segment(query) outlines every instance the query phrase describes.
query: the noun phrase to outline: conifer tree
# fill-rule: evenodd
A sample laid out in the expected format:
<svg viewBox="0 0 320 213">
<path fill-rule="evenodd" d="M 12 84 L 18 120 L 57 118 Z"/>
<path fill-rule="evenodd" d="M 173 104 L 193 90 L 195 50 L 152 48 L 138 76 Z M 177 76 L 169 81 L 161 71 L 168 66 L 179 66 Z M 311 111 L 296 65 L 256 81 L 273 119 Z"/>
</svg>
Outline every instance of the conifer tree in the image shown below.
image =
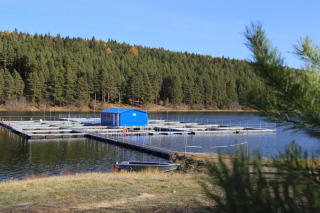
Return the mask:
<svg viewBox="0 0 320 213">
<path fill-rule="evenodd" d="M 211 81 L 209 76 L 206 73 L 203 77 L 202 81 L 203 81 L 204 94 L 205 104 L 207 108 L 208 108 L 211 103 L 213 99 L 213 85 Z"/>
<path fill-rule="evenodd" d="M 227 88 L 225 89 L 227 89 L 228 103 L 234 103 L 238 101 L 236 89 L 236 84 L 235 79 L 233 75 L 229 75 L 227 84 Z"/>
<path fill-rule="evenodd" d="M 151 102 L 152 96 L 151 90 L 152 90 L 151 84 L 149 78 L 148 74 L 144 71 L 143 74 L 142 79 L 143 77 L 143 97 L 142 95 L 143 104 L 147 105 L 147 104 Z"/>
<path fill-rule="evenodd" d="M 25 86 L 23 81 L 19 73 L 14 69 L 13 76 L 14 85 L 15 85 L 13 94 L 17 97 L 15 98 L 19 98 L 23 96 L 23 91 Z"/>
<path fill-rule="evenodd" d="M 77 95 L 80 108 L 81 110 L 83 106 L 86 105 L 89 99 L 88 100 L 89 94 L 89 86 L 86 81 L 84 77 L 80 77 L 78 80 L 77 84 L 80 86 L 77 88 Z"/>
<path fill-rule="evenodd" d="M 185 105 L 186 101 L 186 97 L 189 91 L 188 82 L 187 78 L 184 74 L 182 81 L 183 95 L 183 102 Z"/>
<path fill-rule="evenodd" d="M 4 72 L 3 76 L 4 82 L 4 87 L 3 91 L 5 98 L 5 100 L 7 100 L 11 99 L 14 92 L 14 82 L 12 77 L 8 69 L 5 69 Z"/>
<path fill-rule="evenodd" d="M 64 87 L 63 92 L 66 103 L 71 104 L 75 101 L 74 100 L 76 84 L 75 85 L 76 76 L 73 70 L 68 66 L 67 65 L 66 71 L 64 74 Z"/>
<path fill-rule="evenodd" d="M 155 99 L 157 104 L 158 102 L 158 98 L 160 98 L 160 92 L 162 83 L 163 85 L 163 80 L 161 75 L 157 72 L 157 73 L 153 75 L 151 80 L 152 90 L 149 92 L 152 93 L 152 98 L 153 102 Z"/>
<path fill-rule="evenodd" d="M 135 74 L 134 72 L 131 78 L 130 90 L 132 97 L 132 107 L 134 107 L 135 103 L 135 97 L 136 97 L 138 93 L 139 85 L 137 84 L 138 80 L 137 76 Z"/>
<path fill-rule="evenodd" d="M 225 77 L 223 72 L 221 72 L 218 74 L 217 81 L 215 89 L 214 99 L 215 99 L 217 104 L 220 109 L 224 108 L 226 105 L 227 94 L 226 89 L 226 84 Z"/>
<path fill-rule="evenodd" d="M 182 100 L 182 84 L 180 78 L 181 77 L 174 75 L 176 76 L 171 76 L 170 79 L 171 87 L 169 89 L 171 101 L 173 104 L 177 104 L 181 102 Z"/>
<path fill-rule="evenodd" d="M 193 107 L 194 102 L 195 104 L 195 100 L 196 98 L 195 97 L 197 93 L 198 90 L 197 89 L 195 85 L 194 79 L 191 77 L 188 82 L 190 83 L 188 83 L 189 87 L 187 97 L 188 102 L 189 102 L 191 110 Z"/>
<path fill-rule="evenodd" d="M 199 75 L 196 79 L 196 89 L 197 87 L 196 92 L 197 90 L 196 99 L 197 103 L 203 102 L 205 98 L 204 99 L 205 95 L 205 92 L 203 82 L 201 77 Z"/>
<path fill-rule="evenodd" d="M 34 102 L 39 100 L 39 87 L 40 87 L 39 83 L 39 79 L 37 74 L 34 70 L 34 72 L 29 73 L 27 80 L 28 84 L 28 95 L 29 99 L 33 104 Z"/>
<path fill-rule="evenodd" d="M 102 100 L 105 105 L 105 98 L 108 91 L 108 85 L 109 75 L 107 69 L 104 67 L 103 66 L 101 71 L 100 78 L 100 83 L 102 96 Z"/>
<path fill-rule="evenodd" d="M 61 80 L 60 74 L 58 68 L 52 68 L 52 69 L 49 82 L 47 83 L 49 84 L 48 88 L 51 95 L 51 97 L 53 101 L 53 106 L 57 105 L 56 104 L 56 102 L 61 102 L 62 94 L 62 88 L 60 78 Z M 81 86 L 80 84 L 79 86 Z"/>
<path fill-rule="evenodd" d="M 5 85 L 4 86 L 4 81 L 3 74 L 4 76 L 4 71 L 1 67 L 0 70 L 0 103 L 5 100 L 2 98 L 4 98 L 4 94 L 3 90 Z"/>
</svg>

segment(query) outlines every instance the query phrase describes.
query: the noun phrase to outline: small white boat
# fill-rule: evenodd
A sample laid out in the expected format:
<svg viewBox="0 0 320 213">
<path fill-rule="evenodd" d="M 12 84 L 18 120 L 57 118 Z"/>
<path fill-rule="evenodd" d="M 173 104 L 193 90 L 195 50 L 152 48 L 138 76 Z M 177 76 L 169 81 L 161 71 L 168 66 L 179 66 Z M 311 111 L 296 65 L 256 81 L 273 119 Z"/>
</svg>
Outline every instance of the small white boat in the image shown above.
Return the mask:
<svg viewBox="0 0 320 213">
<path fill-rule="evenodd" d="M 125 161 L 118 163 L 119 162 L 115 162 L 113 165 L 113 170 L 115 171 L 119 171 L 124 169 L 127 170 L 139 171 L 149 169 L 147 168 L 157 169 L 164 172 L 173 170 L 177 169 L 180 164 L 176 164 L 167 162 L 163 163 L 164 162 L 152 162 L 134 161 Z"/>
</svg>

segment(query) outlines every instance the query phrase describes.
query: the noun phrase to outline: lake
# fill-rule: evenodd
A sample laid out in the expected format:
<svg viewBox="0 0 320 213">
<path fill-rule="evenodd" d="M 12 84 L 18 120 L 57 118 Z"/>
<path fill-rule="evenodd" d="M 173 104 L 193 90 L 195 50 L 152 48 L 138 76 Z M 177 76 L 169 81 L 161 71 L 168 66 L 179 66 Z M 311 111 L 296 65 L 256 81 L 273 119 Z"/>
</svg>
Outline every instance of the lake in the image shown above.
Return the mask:
<svg viewBox="0 0 320 213">
<path fill-rule="evenodd" d="M 114 161 L 132 160 L 165 161 L 165 159 L 125 148 L 86 138 L 80 139 L 27 140 L 3 128 L 2 128 L 0 134 L 0 181 L 15 178 L 22 178 L 26 175 L 59 175 L 65 173 L 88 172 L 109 172 Z M 319 158 L 320 152 L 320 145 L 318 137 L 312 137 L 304 131 L 293 132 L 294 130 L 282 131 L 291 126 L 283 126 L 273 123 L 261 113 L 243 112 L 178 112 L 173 113 L 150 113 L 149 119 L 162 119 L 178 121 L 205 123 L 214 123 L 228 125 L 252 125 L 272 128 L 276 128 L 277 133 L 261 134 L 257 134 L 205 135 L 181 135 L 128 137 L 129 139 L 143 143 L 147 143 L 180 151 L 195 152 L 219 152 L 233 155 L 236 151 L 236 147 L 241 147 L 246 151 L 248 155 L 252 155 L 253 150 L 258 152 L 260 156 L 269 157 L 273 157 L 294 140 L 306 151 L 311 155 L 311 152 Z M 69 114 L 58 112 L 45 112 L 0 112 L 0 117 L 12 120 L 27 120 L 50 119 L 54 120 L 59 118 L 59 114 Z M 84 117 L 93 116 L 86 113 L 77 113 L 71 112 L 70 116 Z"/>
</svg>

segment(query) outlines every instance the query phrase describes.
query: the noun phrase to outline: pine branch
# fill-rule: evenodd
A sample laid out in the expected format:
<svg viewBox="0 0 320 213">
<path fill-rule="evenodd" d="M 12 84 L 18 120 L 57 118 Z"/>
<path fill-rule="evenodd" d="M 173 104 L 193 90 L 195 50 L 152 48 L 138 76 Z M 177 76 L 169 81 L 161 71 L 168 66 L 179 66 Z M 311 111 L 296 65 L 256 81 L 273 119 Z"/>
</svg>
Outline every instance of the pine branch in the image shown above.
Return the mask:
<svg viewBox="0 0 320 213">
<path fill-rule="evenodd" d="M 286 121 L 296 123 L 320 126 L 319 120 L 317 117 L 318 113 L 317 106 L 319 100 L 318 96 L 319 92 L 318 83 L 319 85 L 319 73 L 309 72 L 305 70 L 299 70 L 298 75 L 285 66 L 280 54 L 276 48 L 273 48 L 271 43 L 267 38 L 265 31 L 262 28 L 262 24 L 258 22 L 257 24 L 252 23 L 249 27 L 247 26 L 244 34 L 247 40 L 245 44 L 252 52 L 258 72 L 263 75 L 268 84 L 274 88 L 279 103 L 272 102 L 273 110 L 272 108 L 268 109 L 264 107 L 263 108 L 267 113 Z M 301 39 L 301 45 L 304 49 L 295 46 L 296 54 L 308 59 L 312 58 L 314 66 L 320 60 L 319 47 L 314 44 L 308 37 L 304 41 Z M 298 119 L 299 120 L 288 119 L 288 114 Z M 276 110 L 279 116 L 275 116 L 274 113 L 270 113 L 270 109 L 272 111 Z M 258 106 L 261 104 L 253 101 L 254 106 Z M 259 99 L 263 100 L 264 96 Z M 255 98 L 256 102 L 258 99 Z"/>
</svg>

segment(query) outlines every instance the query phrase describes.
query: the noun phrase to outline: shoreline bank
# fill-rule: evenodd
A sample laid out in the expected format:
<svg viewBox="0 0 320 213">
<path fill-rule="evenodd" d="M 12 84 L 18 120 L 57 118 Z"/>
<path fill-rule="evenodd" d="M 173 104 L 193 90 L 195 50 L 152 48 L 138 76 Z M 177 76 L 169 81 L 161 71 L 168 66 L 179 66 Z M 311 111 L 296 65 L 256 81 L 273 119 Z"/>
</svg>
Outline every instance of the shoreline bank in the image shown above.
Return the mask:
<svg viewBox="0 0 320 213">
<path fill-rule="evenodd" d="M 75 105 L 68 106 L 33 106 L 25 107 L 18 106 L 10 107 L 2 104 L 0 107 L 0 112 L 5 111 L 28 112 L 26 111 L 35 112 L 41 112 L 45 110 L 47 111 L 56 112 L 92 112 L 96 111 L 97 112 L 107 109 L 114 108 L 118 108 L 119 104 L 110 104 L 102 106 L 103 105 L 96 105 L 95 110 L 92 105 L 91 107 L 87 106 L 80 108 Z M 239 109 L 235 110 L 225 109 L 204 109 L 206 108 L 198 109 L 191 109 L 187 106 L 182 107 L 176 106 L 178 107 L 173 107 L 156 104 L 149 104 L 148 106 L 138 107 L 132 107 L 132 105 L 124 104 L 120 104 L 120 109 L 121 108 L 132 108 L 150 112 L 258 112 L 257 110 L 251 109 Z"/>
<path fill-rule="evenodd" d="M 152 110 L 147 110 L 148 112 L 165 113 L 169 112 L 172 113 L 187 112 L 185 113 L 196 112 L 260 112 L 256 110 L 184 110 L 168 109 L 154 110 L 150 109 Z M 61 109 L 49 108 L 45 111 L 58 112 L 94 112 L 94 110 L 89 110 L 71 109 Z M 15 112 L 43 112 L 44 110 L 42 109 L 34 109 L 20 110 L 16 110 L 6 109 L 0 108 L 0 112 L 6 112 L 10 111 Z M 145 109 L 141 108 L 135 108 L 133 109 L 137 109 L 145 111 Z M 100 111 L 101 110 L 96 110 L 96 113 Z M 128 107 L 124 107 L 122 108 L 126 108 Z"/>
</svg>

